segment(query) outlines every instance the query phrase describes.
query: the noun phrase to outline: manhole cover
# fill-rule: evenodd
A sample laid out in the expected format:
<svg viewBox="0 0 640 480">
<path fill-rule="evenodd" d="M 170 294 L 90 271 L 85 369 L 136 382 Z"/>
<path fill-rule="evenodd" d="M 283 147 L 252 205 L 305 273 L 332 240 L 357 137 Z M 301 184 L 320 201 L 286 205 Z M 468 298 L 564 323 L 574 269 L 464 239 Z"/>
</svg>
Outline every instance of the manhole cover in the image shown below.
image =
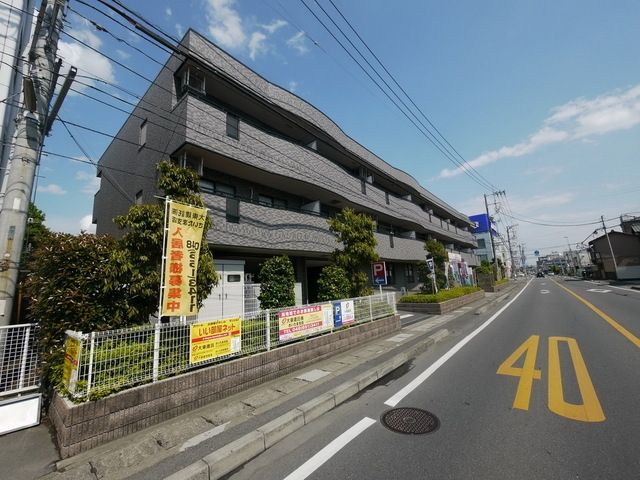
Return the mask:
<svg viewBox="0 0 640 480">
<path fill-rule="evenodd" d="M 430 433 L 438 429 L 440 424 L 439 419 L 433 414 L 425 410 L 416 408 L 396 408 L 387 411 L 381 415 L 381 420 L 383 425 L 394 432 L 408 434 L 423 434 Z"/>
</svg>

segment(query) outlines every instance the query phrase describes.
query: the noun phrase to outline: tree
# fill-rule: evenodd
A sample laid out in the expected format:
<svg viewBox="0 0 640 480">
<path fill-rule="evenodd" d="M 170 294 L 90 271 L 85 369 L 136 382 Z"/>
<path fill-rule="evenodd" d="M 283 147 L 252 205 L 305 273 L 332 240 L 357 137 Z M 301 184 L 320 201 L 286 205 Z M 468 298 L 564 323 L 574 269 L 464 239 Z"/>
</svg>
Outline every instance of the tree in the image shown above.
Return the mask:
<svg viewBox="0 0 640 480">
<path fill-rule="evenodd" d="M 336 249 L 332 255 L 333 263 L 343 269 L 350 280 L 350 297 L 357 297 L 370 295 L 372 291 L 368 278 L 364 270 L 369 268 L 370 263 L 379 259 L 375 249 L 377 244 L 374 234 L 375 228 L 375 221 L 366 214 L 356 212 L 349 208 L 345 208 L 335 216 L 329 220 L 329 228 L 336 235 L 337 239 L 342 245 L 342 249 Z"/>
<path fill-rule="evenodd" d="M 259 277 L 261 284 L 261 292 L 258 298 L 262 309 L 275 309 L 295 305 L 295 276 L 293 266 L 289 257 L 283 255 L 270 258 L 261 265 L 261 269 L 259 273 Z"/>
<path fill-rule="evenodd" d="M 133 205 L 125 215 L 114 218 L 114 223 L 125 232 L 111 256 L 111 260 L 105 272 L 106 290 L 114 293 L 119 292 L 122 299 L 114 310 L 114 316 L 135 320 L 139 323 L 144 323 L 157 309 L 159 302 L 160 266 L 161 262 L 164 221 L 164 206 L 160 204 Z M 158 186 L 169 198 L 192 205 L 203 207 L 204 203 L 200 196 L 199 180 L 197 174 L 192 170 L 179 167 L 168 161 L 161 161 L 157 167 L 159 174 Z M 206 238 L 211 223 L 207 215 L 202 237 L 197 276 L 197 299 L 199 308 L 218 280 L 211 253 Z"/>
<path fill-rule="evenodd" d="M 112 315 L 112 307 L 119 299 L 104 290 L 104 274 L 110 259 L 110 254 L 116 246 L 115 238 L 107 236 L 98 236 L 87 234 L 75 235 L 56 233 L 50 235 L 47 242 L 42 244 L 33 253 L 30 265 L 30 272 L 26 281 L 26 289 L 31 298 L 29 309 L 30 317 L 39 324 L 38 340 L 41 347 L 44 377 L 50 385 L 56 385 L 61 379 L 61 371 L 63 360 L 65 331 L 69 329 L 85 332 L 126 327 L 128 323 Z"/>
<path fill-rule="evenodd" d="M 427 252 L 433 258 L 437 284 L 438 288 L 445 288 L 447 283 L 445 272 L 445 264 L 448 260 L 448 254 L 443 244 L 437 240 L 433 239 L 427 241 L 424 248 Z"/>
<path fill-rule="evenodd" d="M 34 204 L 30 202 L 28 209 L 28 222 L 26 228 L 25 242 L 27 246 L 26 250 L 30 252 L 34 250 L 51 235 L 50 229 L 44 224 L 46 217 L 44 213 Z"/>
<path fill-rule="evenodd" d="M 349 298 L 350 289 L 351 285 L 344 269 L 336 265 L 326 265 L 321 272 L 318 281 L 318 301 L 328 301 Z"/>
</svg>

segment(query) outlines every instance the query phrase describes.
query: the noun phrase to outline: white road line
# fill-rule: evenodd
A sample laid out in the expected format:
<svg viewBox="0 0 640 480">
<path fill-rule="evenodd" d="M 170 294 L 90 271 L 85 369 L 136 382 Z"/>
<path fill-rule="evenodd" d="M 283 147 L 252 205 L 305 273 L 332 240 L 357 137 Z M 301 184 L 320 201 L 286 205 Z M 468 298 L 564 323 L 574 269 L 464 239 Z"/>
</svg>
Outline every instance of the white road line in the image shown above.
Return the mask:
<svg viewBox="0 0 640 480">
<path fill-rule="evenodd" d="M 399 316 L 401 320 L 407 318 L 414 316 L 414 314 L 404 314 Z"/>
<path fill-rule="evenodd" d="M 489 325 L 521 295 L 532 280 L 530 280 L 521 291 L 498 311 L 475 330 L 459 342 L 411 382 L 394 395 L 387 400 L 385 404 L 391 407 L 395 407 L 400 401 L 430 377 L 434 373 L 448 360 L 471 340 Z"/>
<path fill-rule="evenodd" d="M 225 428 L 230 422 L 227 422 L 210 430 L 204 432 L 191 438 L 182 444 L 179 450 L 180 452 L 184 452 L 185 450 L 201 443 L 206 440 L 215 436 L 223 432 Z"/>
<path fill-rule="evenodd" d="M 622 290 L 629 292 L 631 292 L 640 293 L 640 290 L 633 289 L 629 288 L 620 287 L 609 285 L 610 288 L 614 288 Z"/>
<path fill-rule="evenodd" d="M 330 459 L 350 442 L 369 427 L 377 422 L 369 417 L 365 417 L 345 432 L 336 438 L 283 480 L 303 480 L 305 479 Z"/>
</svg>

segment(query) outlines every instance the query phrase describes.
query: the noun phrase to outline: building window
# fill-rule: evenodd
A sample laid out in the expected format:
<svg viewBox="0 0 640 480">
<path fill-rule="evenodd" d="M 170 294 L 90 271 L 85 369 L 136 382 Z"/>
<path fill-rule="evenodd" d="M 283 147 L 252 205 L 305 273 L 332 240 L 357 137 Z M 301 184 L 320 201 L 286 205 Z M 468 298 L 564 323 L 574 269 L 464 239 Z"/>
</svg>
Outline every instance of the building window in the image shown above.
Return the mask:
<svg viewBox="0 0 640 480">
<path fill-rule="evenodd" d="M 142 203 L 143 191 L 141 190 L 137 192 L 135 196 L 135 204 L 137 205 L 141 205 Z"/>
<path fill-rule="evenodd" d="M 239 200 L 234 198 L 226 198 L 226 218 L 227 222 L 232 223 L 239 223 L 240 218 L 239 209 Z"/>
<path fill-rule="evenodd" d="M 414 265 L 412 264 L 406 264 L 405 267 L 405 275 L 407 283 L 413 283 L 415 282 L 415 278 Z"/>
<path fill-rule="evenodd" d="M 207 180 L 201 179 L 199 183 L 201 191 L 207 193 L 215 193 L 215 187 L 214 182 Z"/>
<path fill-rule="evenodd" d="M 390 196 L 388 192 L 385 192 L 385 200 L 387 205 L 391 204 L 390 203 Z"/>
<path fill-rule="evenodd" d="M 204 92 L 205 80 L 204 73 L 193 68 L 189 68 L 188 73 L 188 85 L 195 90 L 200 92 Z"/>
<path fill-rule="evenodd" d="M 146 144 L 147 140 L 147 121 L 148 120 L 144 119 L 140 126 L 139 135 L 139 146 L 140 148 L 144 146 Z"/>
<path fill-rule="evenodd" d="M 215 182 L 215 193 L 219 195 L 230 197 L 235 197 L 236 191 L 235 187 L 227 184 Z"/>
<path fill-rule="evenodd" d="M 485 239 L 477 239 L 478 249 L 484 249 L 486 248 L 486 244 Z"/>
<path fill-rule="evenodd" d="M 226 119 L 226 134 L 230 137 L 235 139 L 239 139 L 239 117 L 227 112 Z"/>
<path fill-rule="evenodd" d="M 387 262 L 386 264 L 387 284 L 388 285 L 394 285 L 395 283 L 395 276 L 394 272 L 395 268 L 394 269 L 395 265 L 392 263 Z"/>
<path fill-rule="evenodd" d="M 266 206 L 278 208 L 287 208 L 287 201 L 283 199 L 275 198 L 270 196 L 264 195 L 258 195 L 258 203 Z"/>
<path fill-rule="evenodd" d="M 184 159 L 184 167 L 192 170 L 198 174 L 198 176 L 202 176 L 202 171 L 203 163 L 202 158 L 190 156 L 191 155 L 186 155 Z"/>
</svg>

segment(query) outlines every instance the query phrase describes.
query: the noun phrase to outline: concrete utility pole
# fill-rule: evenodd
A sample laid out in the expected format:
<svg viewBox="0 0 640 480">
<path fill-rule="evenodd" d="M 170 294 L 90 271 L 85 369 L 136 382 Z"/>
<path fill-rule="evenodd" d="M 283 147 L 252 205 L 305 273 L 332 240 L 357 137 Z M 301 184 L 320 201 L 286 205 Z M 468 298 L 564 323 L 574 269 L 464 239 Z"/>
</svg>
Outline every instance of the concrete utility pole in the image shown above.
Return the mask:
<svg viewBox="0 0 640 480">
<path fill-rule="evenodd" d="M 509 253 L 511 261 L 511 277 L 514 278 L 515 276 L 515 264 L 512 247 L 511 245 L 510 230 L 516 226 L 512 225 L 511 225 L 506 227 L 507 233 L 507 241 L 508 243 Z"/>
<path fill-rule="evenodd" d="M 487 196 L 488 195 L 484 194 L 485 207 L 486 211 L 488 226 L 491 244 L 493 257 L 493 262 L 497 273 L 497 261 L 494 241 L 492 232 L 491 219 L 488 208 Z"/>
<path fill-rule="evenodd" d="M 618 273 L 617 264 L 612 247 L 604 220 L 604 216 L 601 216 L 601 220 L 610 251 L 614 267 L 616 280 L 618 279 Z"/>
<path fill-rule="evenodd" d="M 24 75 L 23 86 L 23 108 L 16 120 L 17 125 L 13 142 L 15 146 L 3 183 L 5 194 L 0 217 L 0 325 L 10 324 L 29 207 L 36 169 L 48 119 L 49 108 L 57 80 L 55 59 L 66 0 L 43 0 L 37 19 L 29 53 L 29 75 Z"/>
</svg>

